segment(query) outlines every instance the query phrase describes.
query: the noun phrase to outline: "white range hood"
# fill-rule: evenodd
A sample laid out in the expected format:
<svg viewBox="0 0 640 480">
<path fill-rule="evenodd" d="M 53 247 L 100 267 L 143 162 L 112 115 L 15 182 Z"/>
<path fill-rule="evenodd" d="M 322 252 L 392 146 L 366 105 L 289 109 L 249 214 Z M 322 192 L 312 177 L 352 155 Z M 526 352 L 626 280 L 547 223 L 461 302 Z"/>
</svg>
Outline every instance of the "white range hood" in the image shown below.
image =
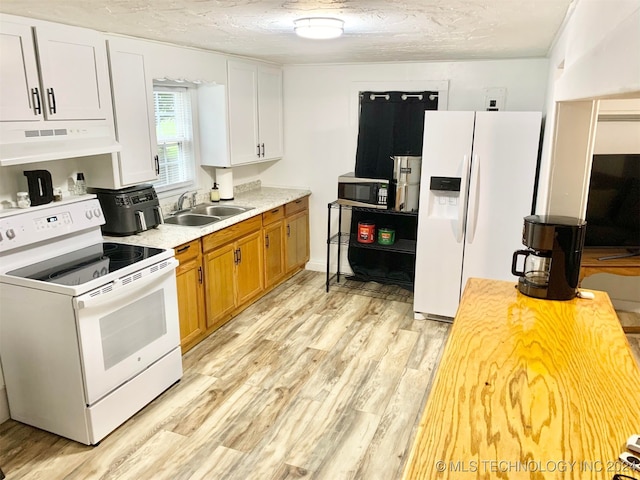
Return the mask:
<svg viewBox="0 0 640 480">
<path fill-rule="evenodd" d="M 0 166 L 7 166 L 87 156 L 117 152 L 121 150 L 121 145 L 114 140 L 106 138 L 93 138 L 89 139 L 67 140 L 53 140 L 36 143 L 24 143 L 0 145 Z"/>
<path fill-rule="evenodd" d="M 104 121 L 99 125 L 77 125 L 81 122 L 74 122 L 75 124 L 53 128 L 49 127 L 44 129 L 14 129 L 10 132 L 6 132 L 8 125 L 3 125 L 3 134 L 0 140 L 0 166 L 8 166 L 102 154 L 110 154 L 121 150 L 121 145 L 115 140 L 112 129 Z"/>
</svg>

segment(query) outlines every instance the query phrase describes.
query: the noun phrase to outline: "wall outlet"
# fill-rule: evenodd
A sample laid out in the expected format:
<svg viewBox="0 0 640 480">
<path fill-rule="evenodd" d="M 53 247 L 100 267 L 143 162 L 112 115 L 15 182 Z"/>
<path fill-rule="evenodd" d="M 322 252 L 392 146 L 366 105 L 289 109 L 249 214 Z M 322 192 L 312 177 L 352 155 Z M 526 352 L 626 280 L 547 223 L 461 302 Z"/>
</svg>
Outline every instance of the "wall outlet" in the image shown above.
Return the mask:
<svg viewBox="0 0 640 480">
<path fill-rule="evenodd" d="M 506 101 L 506 88 L 484 88 L 485 98 L 485 109 L 488 111 L 497 111 L 504 110 Z"/>
</svg>

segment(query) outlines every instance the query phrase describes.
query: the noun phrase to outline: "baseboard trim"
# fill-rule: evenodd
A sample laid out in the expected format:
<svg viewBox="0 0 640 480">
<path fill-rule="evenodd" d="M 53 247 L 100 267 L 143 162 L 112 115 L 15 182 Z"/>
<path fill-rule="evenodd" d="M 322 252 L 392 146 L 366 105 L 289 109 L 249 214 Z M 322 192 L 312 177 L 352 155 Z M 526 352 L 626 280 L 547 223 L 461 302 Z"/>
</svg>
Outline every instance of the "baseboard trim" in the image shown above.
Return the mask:
<svg viewBox="0 0 640 480">
<path fill-rule="evenodd" d="M 0 389 L 0 423 L 2 423 L 9 419 L 10 417 L 6 387 L 2 386 Z"/>
<path fill-rule="evenodd" d="M 321 272 L 326 272 L 326 262 L 322 262 L 308 261 L 305 268 L 307 270 Z M 353 273 L 351 269 L 348 264 L 346 265 L 341 265 L 341 275 L 352 275 Z M 331 273 L 331 275 L 335 274 L 335 264 Z"/>
</svg>

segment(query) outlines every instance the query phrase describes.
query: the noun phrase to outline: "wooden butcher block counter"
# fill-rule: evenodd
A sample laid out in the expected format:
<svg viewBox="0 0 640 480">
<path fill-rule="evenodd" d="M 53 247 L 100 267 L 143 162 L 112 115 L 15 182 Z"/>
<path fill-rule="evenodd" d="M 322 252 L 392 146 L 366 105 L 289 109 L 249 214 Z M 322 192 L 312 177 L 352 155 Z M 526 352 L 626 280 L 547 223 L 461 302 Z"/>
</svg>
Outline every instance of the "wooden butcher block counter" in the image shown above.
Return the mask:
<svg viewBox="0 0 640 480">
<path fill-rule="evenodd" d="M 640 475 L 617 460 L 629 436 L 640 432 L 640 372 L 606 292 L 594 292 L 594 300 L 549 301 L 530 298 L 519 293 L 512 282 L 469 279 L 424 411 L 404 474 L 404 479 L 611 479 L 616 472 L 640 479 Z"/>
</svg>

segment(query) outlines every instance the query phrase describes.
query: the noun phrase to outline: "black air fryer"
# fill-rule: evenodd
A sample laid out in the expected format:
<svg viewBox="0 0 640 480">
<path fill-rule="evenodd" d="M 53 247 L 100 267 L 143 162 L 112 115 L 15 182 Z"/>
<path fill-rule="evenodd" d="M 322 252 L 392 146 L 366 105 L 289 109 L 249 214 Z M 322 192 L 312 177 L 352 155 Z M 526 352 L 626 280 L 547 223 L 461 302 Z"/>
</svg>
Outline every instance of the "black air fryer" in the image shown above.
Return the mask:
<svg viewBox="0 0 640 480">
<path fill-rule="evenodd" d="M 536 298 L 554 300 L 570 300 L 576 296 L 579 278 L 581 257 L 585 238 L 586 222 L 572 217 L 560 216 L 544 216 L 532 215 L 524 218 L 523 236 L 522 243 L 530 249 L 517 251 L 513 254 L 512 265 L 512 273 L 518 277 L 518 288 L 521 293 Z M 517 263 L 520 256 L 525 256 L 524 266 L 523 270 L 518 270 Z"/>
<path fill-rule="evenodd" d="M 117 190 L 94 188 L 89 188 L 87 192 L 96 194 L 105 216 L 105 223 L 102 227 L 103 234 L 118 236 L 132 235 L 156 227 L 164 221 L 156 192 L 152 185 L 144 184 Z"/>
</svg>

